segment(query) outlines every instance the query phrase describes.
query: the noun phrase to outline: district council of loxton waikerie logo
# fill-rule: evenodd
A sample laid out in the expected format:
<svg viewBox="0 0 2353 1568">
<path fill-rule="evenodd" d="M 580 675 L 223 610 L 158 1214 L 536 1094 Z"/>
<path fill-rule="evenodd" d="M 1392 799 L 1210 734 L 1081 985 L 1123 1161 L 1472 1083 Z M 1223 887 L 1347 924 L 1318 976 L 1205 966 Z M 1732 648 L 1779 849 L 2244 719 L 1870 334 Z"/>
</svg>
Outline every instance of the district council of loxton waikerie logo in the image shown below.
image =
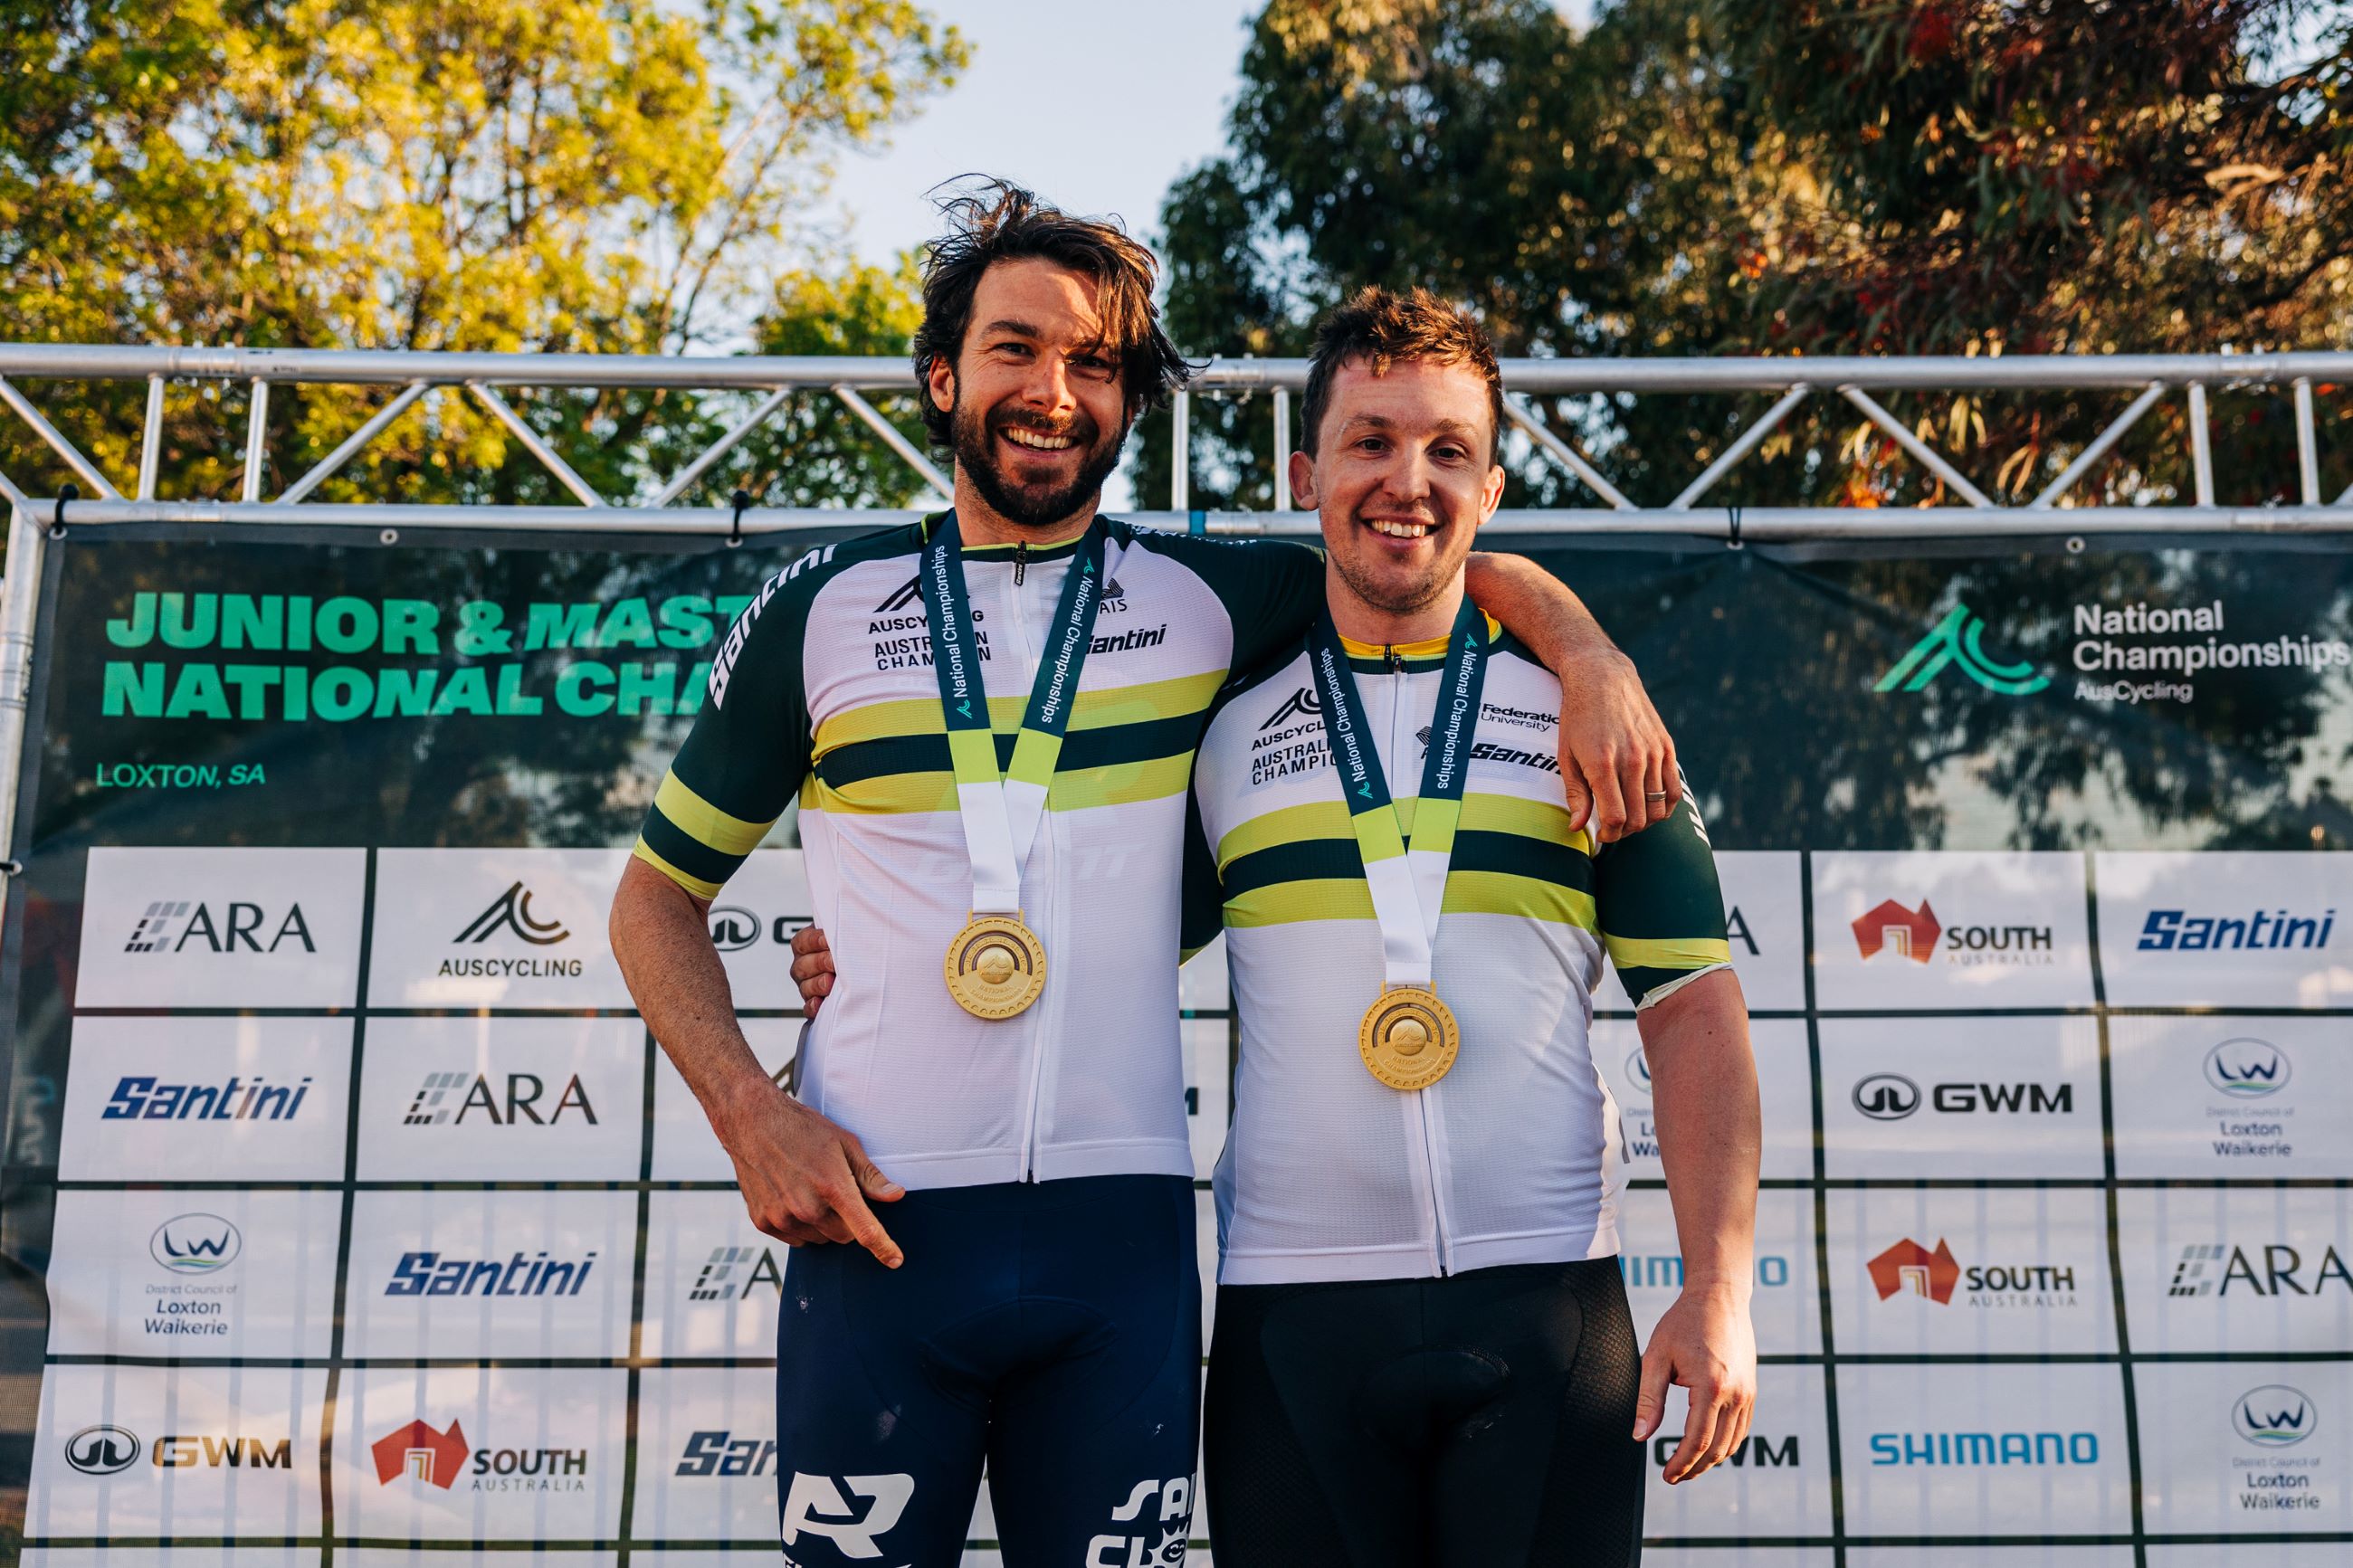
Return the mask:
<svg viewBox="0 0 2353 1568">
<path fill-rule="evenodd" d="M 1915 692 L 1925 689 L 1947 665 L 1957 665 L 1961 671 L 1979 686 L 2005 696 L 2027 696 L 2042 691 L 2051 684 L 2049 676 L 2037 672 L 2030 660 L 2008 665 L 1995 661 L 1980 646 L 1987 623 L 1958 603 L 1876 681 L 1873 690 L 1883 693 L 1899 689 Z"/>
<path fill-rule="evenodd" d="M 2232 1414 L 2233 1431 L 2244 1441 L 2258 1447 L 2277 1449 L 2300 1444 L 2312 1436 L 2316 1426 L 2316 1410 L 2303 1392 L 2285 1385 L 2271 1384 L 2249 1390 L 2234 1403 Z"/>
<path fill-rule="evenodd" d="M 455 1417 L 445 1431 L 437 1430 L 422 1419 L 413 1420 L 376 1440 L 370 1447 L 380 1485 L 386 1485 L 405 1474 L 446 1490 L 453 1488 L 470 1449 Z"/>
<path fill-rule="evenodd" d="M 2219 1092 L 2238 1100 L 2268 1098 L 2284 1088 L 2292 1075 L 2292 1066 L 2284 1050 L 2269 1042 L 2249 1037 L 2222 1041 L 2207 1053 L 2204 1063 L 2205 1079 Z"/>
</svg>

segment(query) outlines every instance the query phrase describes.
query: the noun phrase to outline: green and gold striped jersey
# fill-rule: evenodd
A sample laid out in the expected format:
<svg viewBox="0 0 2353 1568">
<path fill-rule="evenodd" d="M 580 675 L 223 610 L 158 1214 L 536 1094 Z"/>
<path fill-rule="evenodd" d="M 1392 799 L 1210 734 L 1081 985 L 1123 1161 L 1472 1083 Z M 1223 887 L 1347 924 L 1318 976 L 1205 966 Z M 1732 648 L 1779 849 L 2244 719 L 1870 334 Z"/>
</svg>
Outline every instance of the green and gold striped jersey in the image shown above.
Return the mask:
<svg viewBox="0 0 2353 1568">
<path fill-rule="evenodd" d="M 1561 686 L 1519 643 L 1503 637 L 1488 667 L 1433 953 L 1433 987 L 1458 1016 L 1462 1044 L 1453 1070 L 1428 1089 L 1402 1093 L 1372 1078 L 1357 1051 L 1358 1022 L 1383 987 L 1383 943 L 1337 771 L 1332 765 L 1305 643 L 1221 695 L 1198 759 L 1188 848 L 1186 944 L 1198 947 L 1223 927 L 1241 1039 L 1232 1131 L 1217 1172 L 1222 1282 L 1245 1284 L 1421 1277 L 1508 1263 L 1563 1261 L 1616 1252 L 1615 1202 L 1622 1149 L 1616 1109 L 1588 1052 L 1592 999 L 1606 953 L 1638 1008 L 1730 962 L 1723 905 L 1704 826 L 1689 800 L 1662 824 L 1600 849 L 1571 822 L 1556 756 Z M 1347 645 L 1366 717 L 1404 830 L 1409 833 L 1446 647 L 1444 639 L 1390 650 Z"/>
<path fill-rule="evenodd" d="M 1321 557 L 1302 545 L 1155 533 L 1110 521 L 1103 596 L 1040 829 L 1022 871 L 1023 917 L 1048 950 L 1047 986 L 1039 1003 L 1010 1020 L 981 1020 L 957 1007 L 943 983 L 943 954 L 970 910 L 972 880 L 917 571 L 931 520 L 809 552 L 764 584 L 714 658 L 707 700 L 647 814 L 636 854 L 700 898 L 711 898 L 797 797 L 814 910 L 834 952 L 839 977 L 804 1048 L 801 1098 L 856 1133 L 886 1173 L 911 1188 L 1111 1173 L 1190 1174 L 1176 981 L 1187 786 L 1206 715 L 1229 674 L 1303 633 L 1322 598 Z M 965 548 L 976 647 L 1002 767 L 1008 763 L 1074 545 Z"/>
</svg>

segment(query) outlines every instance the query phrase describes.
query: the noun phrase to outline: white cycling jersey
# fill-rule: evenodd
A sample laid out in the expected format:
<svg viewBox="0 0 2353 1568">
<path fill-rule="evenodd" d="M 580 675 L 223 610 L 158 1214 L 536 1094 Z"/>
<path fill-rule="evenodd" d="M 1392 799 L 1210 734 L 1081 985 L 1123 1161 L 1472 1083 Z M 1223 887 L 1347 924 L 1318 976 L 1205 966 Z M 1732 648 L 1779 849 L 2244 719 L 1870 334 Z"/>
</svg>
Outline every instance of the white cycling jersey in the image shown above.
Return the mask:
<svg viewBox="0 0 2353 1568">
<path fill-rule="evenodd" d="M 1322 598 L 1322 561 L 1302 545 L 1166 535 L 1108 521 L 1105 589 L 1041 826 L 1021 870 L 1021 911 L 1049 954 L 1044 994 L 1014 1018 L 987 1021 L 962 1011 L 944 988 L 943 955 L 972 909 L 973 882 L 917 572 L 929 521 L 809 552 L 767 583 L 720 647 L 703 705 L 646 819 L 636 853 L 699 897 L 711 899 L 797 794 L 814 909 L 838 963 L 838 981 L 809 1033 L 799 1084 L 803 1100 L 857 1134 L 883 1172 L 910 1189 L 1120 1173 L 1190 1174 L 1176 978 L 1187 787 L 1205 716 L 1233 666 L 1263 658 L 1305 629 Z M 1002 767 L 1008 761 L 1075 543 L 1047 549 L 966 546 L 963 552 L 976 648 Z"/>
<path fill-rule="evenodd" d="M 1205 944 L 1223 923 L 1241 1038 L 1232 1127 L 1216 1173 L 1222 1283 L 1242 1285 L 1428 1277 L 1504 1264 L 1554 1262 L 1614 1254 L 1622 1146 L 1616 1109 L 1588 1052 L 1592 997 L 1606 951 L 1639 1007 L 1729 962 L 1723 906 L 1704 829 L 1689 798 L 1665 821 L 1599 851 L 1571 825 L 1557 762 L 1559 682 L 1508 637 L 1489 662 L 1432 958 L 1432 986 L 1461 1024 L 1461 1053 L 1450 1074 L 1422 1090 L 1403 1093 L 1373 1078 L 1358 1052 L 1358 1024 L 1385 981 L 1383 941 L 1337 771 L 1332 764 L 1306 647 L 1221 696 L 1197 762 L 1186 920 L 1187 946 Z M 1393 649 L 1345 645 L 1402 830 L 1409 832 L 1446 651 L 1442 639 Z"/>
</svg>

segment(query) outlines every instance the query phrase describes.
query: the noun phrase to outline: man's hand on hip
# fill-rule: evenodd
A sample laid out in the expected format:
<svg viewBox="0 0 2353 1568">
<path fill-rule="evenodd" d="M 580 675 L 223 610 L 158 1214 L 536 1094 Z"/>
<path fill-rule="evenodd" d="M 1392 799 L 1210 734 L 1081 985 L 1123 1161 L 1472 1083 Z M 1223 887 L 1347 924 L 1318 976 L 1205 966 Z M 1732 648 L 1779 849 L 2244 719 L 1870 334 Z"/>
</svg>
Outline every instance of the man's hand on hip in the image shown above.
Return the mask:
<svg viewBox="0 0 2353 1568">
<path fill-rule="evenodd" d="M 1673 741 L 1651 701 L 1631 661 L 1613 648 L 1582 654 L 1563 667 L 1558 759 L 1573 820 L 1588 828 L 1597 843 L 1608 843 L 1630 836 L 1666 817 L 1681 798 L 1682 785 Z"/>
<path fill-rule="evenodd" d="M 1689 1406 L 1682 1439 L 1664 1467 L 1665 1480 L 1672 1484 L 1696 1477 L 1726 1459 L 1748 1434 L 1757 1394 L 1757 1356 L 1746 1293 L 1724 1287 L 1688 1284 L 1653 1331 L 1643 1354 L 1633 1438 L 1647 1442 L 1663 1419 L 1669 1384 L 1689 1388 Z"/>
<path fill-rule="evenodd" d="M 881 1173 L 854 1135 L 768 1084 L 761 1086 L 730 1109 L 720 1135 L 733 1162 L 750 1217 L 757 1229 L 790 1245 L 857 1242 L 888 1268 L 899 1268 L 904 1256 L 869 1206 L 870 1202 L 896 1202 L 905 1190 Z"/>
</svg>

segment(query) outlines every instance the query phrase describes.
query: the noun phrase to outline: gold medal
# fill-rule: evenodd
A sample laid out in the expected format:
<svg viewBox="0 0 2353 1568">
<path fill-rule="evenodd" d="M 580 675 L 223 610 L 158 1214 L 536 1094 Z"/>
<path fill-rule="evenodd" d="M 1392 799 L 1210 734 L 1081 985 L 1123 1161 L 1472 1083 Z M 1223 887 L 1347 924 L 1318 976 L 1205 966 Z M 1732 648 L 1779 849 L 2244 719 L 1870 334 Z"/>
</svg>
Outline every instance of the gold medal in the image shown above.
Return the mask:
<svg viewBox="0 0 2353 1568">
<path fill-rule="evenodd" d="M 1042 944 L 1016 914 L 974 915 L 949 943 L 944 967 L 947 989 L 957 1004 L 970 1014 L 988 1020 L 1015 1016 L 1030 1006 L 1042 993 L 1046 975 L 1046 955 Z"/>
<path fill-rule="evenodd" d="M 1374 1078 L 1398 1090 L 1418 1090 L 1435 1083 L 1450 1070 L 1459 1052 L 1460 1038 L 1457 1022 L 1449 1006 L 1430 989 L 1411 986 L 1387 989 L 1366 1012 L 1359 1031 L 1360 1054 Z"/>
</svg>

